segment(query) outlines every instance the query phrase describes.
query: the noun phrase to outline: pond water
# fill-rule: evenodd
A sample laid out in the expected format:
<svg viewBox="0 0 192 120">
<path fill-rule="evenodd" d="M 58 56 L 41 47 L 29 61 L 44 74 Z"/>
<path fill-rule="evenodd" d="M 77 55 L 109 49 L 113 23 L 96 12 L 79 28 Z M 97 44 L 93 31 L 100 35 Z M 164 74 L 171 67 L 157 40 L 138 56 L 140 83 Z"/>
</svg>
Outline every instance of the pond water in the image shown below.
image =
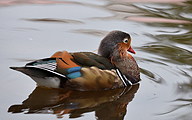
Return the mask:
<svg viewBox="0 0 192 120">
<path fill-rule="evenodd" d="M 1 119 L 8 120 L 27 120 L 33 119 L 40 120 L 44 119 L 48 120 L 59 119 L 92 120 L 96 119 L 101 120 L 124 120 L 181 120 L 192 120 L 192 22 L 192 1 L 182 0 L 81 0 L 65 1 L 63 0 L 0 0 L 0 46 L 1 52 L 0 65 L 1 87 L 0 96 L 0 111 Z M 96 92 L 86 92 L 70 91 L 54 89 L 36 88 L 35 82 L 25 75 L 21 73 L 9 69 L 10 66 L 22 66 L 30 61 L 51 56 L 55 51 L 66 50 L 71 52 L 78 51 L 92 51 L 96 50 L 101 40 L 108 32 L 113 30 L 121 30 L 130 33 L 132 40 L 132 48 L 137 52 L 133 56 L 136 60 L 140 68 L 142 81 L 138 84 L 130 88 L 112 90 Z"/>
</svg>

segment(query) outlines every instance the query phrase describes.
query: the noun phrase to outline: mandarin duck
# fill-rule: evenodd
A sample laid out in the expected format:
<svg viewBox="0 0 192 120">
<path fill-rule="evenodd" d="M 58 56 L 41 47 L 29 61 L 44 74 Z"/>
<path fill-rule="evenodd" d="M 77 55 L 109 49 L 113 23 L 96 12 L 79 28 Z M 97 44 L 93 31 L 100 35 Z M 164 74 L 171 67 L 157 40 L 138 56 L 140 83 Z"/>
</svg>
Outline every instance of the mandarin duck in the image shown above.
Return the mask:
<svg viewBox="0 0 192 120">
<path fill-rule="evenodd" d="M 50 58 L 46 58 L 38 60 L 28 63 L 23 67 L 10 67 L 10 68 L 21 72 L 31 77 L 37 84 L 37 86 L 52 88 L 63 88 L 72 90 L 89 91 L 102 90 L 118 88 L 123 87 L 130 86 L 139 82 L 140 80 L 140 73 L 139 68 L 135 60 L 128 52 L 135 53 L 131 46 L 131 38 L 129 34 L 121 31 L 112 31 L 105 36 L 100 43 L 98 50 L 98 54 L 90 52 L 78 52 L 70 53 L 66 51 L 60 51 L 53 54 Z"/>
</svg>

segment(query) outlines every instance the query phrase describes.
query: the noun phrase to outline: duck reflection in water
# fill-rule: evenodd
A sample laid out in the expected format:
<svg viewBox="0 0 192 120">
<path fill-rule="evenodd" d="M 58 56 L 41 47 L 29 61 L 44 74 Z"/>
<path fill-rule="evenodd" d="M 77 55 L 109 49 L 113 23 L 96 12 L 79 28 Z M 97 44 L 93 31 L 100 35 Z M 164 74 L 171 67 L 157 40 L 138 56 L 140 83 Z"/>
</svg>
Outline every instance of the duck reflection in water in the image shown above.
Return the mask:
<svg viewBox="0 0 192 120">
<path fill-rule="evenodd" d="M 106 119 L 104 120 L 123 120 L 127 110 L 127 105 L 131 102 L 135 95 L 139 87 L 139 84 L 134 85 L 129 87 L 116 89 L 100 91 L 74 91 L 62 89 L 50 89 L 46 88 L 38 87 L 29 95 L 29 97 L 20 104 L 11 105 L 8 110 L 8 112 L 15 113 L 20 113 L 22 112 L 26 114 L 56 114 L 58 118 L 62 118 L 64 114 L 69 114 L 70 119 L 71 118 L 76 118 L 81 117 L 83 113 L 85 113 L 95 111 L 95 115 L 98 120 Z"/>
</svg>

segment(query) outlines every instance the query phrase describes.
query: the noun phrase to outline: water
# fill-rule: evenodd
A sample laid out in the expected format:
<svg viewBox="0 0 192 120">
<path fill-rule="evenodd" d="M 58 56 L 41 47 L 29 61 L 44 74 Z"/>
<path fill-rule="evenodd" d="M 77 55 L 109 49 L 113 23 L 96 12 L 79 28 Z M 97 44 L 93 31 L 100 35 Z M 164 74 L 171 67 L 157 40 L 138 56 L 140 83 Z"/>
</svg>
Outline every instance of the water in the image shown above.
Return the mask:
<svg viewBox="0 0 192 120">
<path fill-rule="evenodd" d="M 137 120 L 141 119 L 148 120 L 190 120 L 192 117 L 192 44 L 192 16 L 192 1 L 180 0 L 165 1 L 149 0 L 138 1 L 124 0 L 100 0 L 64 1 L 38 0 L 34 1 L 16 0 L 0 0 L 0 44 L 1 54 L 0 65 L 1 65 L 0 72 L 1 77 L 0 92 L 1 97 L 0 101 L 1 107 L 0 109 L 1 119 L 14 119 L 18 120 L 27 119 L 59 119 L 57 118 L 70 119 L 86 120 L 94 119 Z M 28 77 L 22 74 L 9 69 L 10 66 L 23 66 L 26 62 L 46 57 L 50 57 L 55 51 L 63 50 L 67 50 L 71 52 L 78 51 L 92 51 L 96 50 L 101 39 L 111 30 L 120 30 L 128 32 L 132 37 L 132 46 L 136 53 L 135 57 L 141 70 L 141 81 L 139 85 L 124 89 L 111 90 L 103 92 L 80 92 L 61 90 L 53 90 L 40 88 L 36 88 L 35 83 Z"/>
</svg>

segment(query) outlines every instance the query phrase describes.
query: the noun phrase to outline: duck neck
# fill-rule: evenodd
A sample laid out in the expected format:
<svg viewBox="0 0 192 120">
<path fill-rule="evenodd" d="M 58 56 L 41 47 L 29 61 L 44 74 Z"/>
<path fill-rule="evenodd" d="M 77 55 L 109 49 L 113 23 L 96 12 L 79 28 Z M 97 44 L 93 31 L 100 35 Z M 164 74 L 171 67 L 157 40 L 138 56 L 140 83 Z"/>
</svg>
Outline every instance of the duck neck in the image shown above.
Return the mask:
<svg viewBox="0 0 192 120">
<path fill-rule="evenodd" d="M 114 49 L 114 50 L 110 56 L 111 56 L 110 59 L 113 65 L 115 65 L 121 72 L 123 74 L 133 83 L 137 83 L 140 79 L 140 75 L 139 68 L 134 58 L 128 53 L 126 49 L 122 49 L 118 48 L 116 49 Z"/>
</svg>

